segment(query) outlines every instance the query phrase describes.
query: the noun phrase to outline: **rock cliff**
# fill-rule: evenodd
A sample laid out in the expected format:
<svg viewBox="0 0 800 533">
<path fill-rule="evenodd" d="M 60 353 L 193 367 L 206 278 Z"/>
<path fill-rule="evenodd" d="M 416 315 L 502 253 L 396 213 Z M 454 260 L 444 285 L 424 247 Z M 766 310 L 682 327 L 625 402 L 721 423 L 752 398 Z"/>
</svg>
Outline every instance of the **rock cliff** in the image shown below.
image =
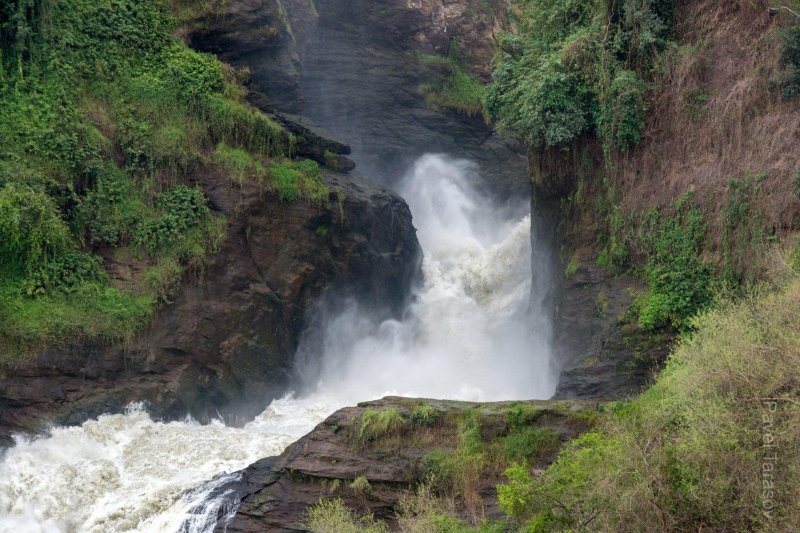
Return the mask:
<svg viewBox="0 0 800 533">
<path fill-rule="evenodd" d="M 495 486 L 502 480 L 503 464 L 507 464 L 502 451 L 503 438 L 510 432 L 509 413 L 515 410 L 533 415 L 526 424 L 554 436 L 554 445 L 533 458 L 536 468 L 543 468 L 554 460 L 562 443 L 578 435 L 590 427 L 595 404 L 575 401 L 504 402 L 484 404 L 390 397 L 337 411 L 278 457 L 265 458 L 241 472 L 237 480 L 218 489 L 219 495 L 230 491 L 228 505 L 239 508 L 233 517 L 221 517 L 216 531 L 238 532 L 265 531 L 304 531 L 305 509 L 323 499 L 341 498 L 347 506 L 363 514 L 372 513 L 378 518 L 394 522 L 397 501 L 427 477 L 424 456 L 432 452 L 452 452 L 459 443 L 459 421 L 472 411 L 480 427 L 480 439 L 487 450 L 488 457 L 478 473 L 471 489 L 476 497 L 467 504 L 463 494 L 456 494 L 458 513 L 464 516 L 476 515 L 495 520 L 503 515 L 498 508 Z M 404 426 L 396 434 L 376 436 L 367 442 L 359 442 L 359 432 L 366 412 L 394 411 L 402 418 Z M 430 410 L 430 418 L 425 422 L 415 415 L 422 406 Z M 364 477 L 369 484 L 353 485 L 353 480 Z"/>
<path fill-rule="evenodd" d="M 213 209 L 225 214 L 228 220 L 227 237 L 210 263 L 195 279 L 187 280 L 175 298 L 157 316 L 150 327 L 128 345 L 90 345 L 52 346 L 28 363 L 5 374 L 0 381 L 0 439 L 15 431 L 36 429 L 50 422 L 75 424 L 104 412 L 118 411 L 131 401 L 146 401 L 155 416 L 178 417 L 190 413 L 202 421 L 221 415 L 234 424 L 240 421 L 229 414 L 234 412 L 244 420 L 258 413 L 270 399 L 284 392 L 296 345 L 312 303 L 326 288 L 342 288 L 360 295 L 365 304 L 399 314 L 418 272 L 419 248 L 407 205 L 400 197 L 372 185 L 366 178 L 326 172 L 325 180 L 331 191 L 329 201 L 320 207 L 301 201 L 286 204 L 278 200 L 275 193 L 250 184 L 238 188 L 224 174 L 200 173 L 197 181 L 210 199 Z"/>
</svg>

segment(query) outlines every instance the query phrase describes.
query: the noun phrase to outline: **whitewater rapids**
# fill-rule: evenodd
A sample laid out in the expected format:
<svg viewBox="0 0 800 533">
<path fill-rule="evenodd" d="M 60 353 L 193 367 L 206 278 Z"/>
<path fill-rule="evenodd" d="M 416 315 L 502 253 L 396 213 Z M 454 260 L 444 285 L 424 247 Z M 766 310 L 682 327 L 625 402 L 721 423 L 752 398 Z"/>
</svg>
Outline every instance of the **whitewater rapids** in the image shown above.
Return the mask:
<svg viewBox="0 0 800 533">
<path fill-rule="evenodd" d="M 480 192 L 480 177 L 472 163 L 428 154 L 417 161 L 398 189 L 411 208 L 423 252 L 424 281 L 403 319 L 377 323 L 353 301 L 341 301 L 335 314 L 327 318 L 321 352 L 299 363 L 299 395 L 291 394 L 270 404 L 263 413 L 243 428 L 228 427 L 219 421 L 205 426 L 190 420 L 166 423 L 152 420 L 142 405 L 132 405 L 125 414 L 105 415 L 76 427 L 59 427 L 38 438 L 19 436 L 0 460 L 0 532 L 212 531 L 218 508 L 208 502 L 208 494 L 232 473 L 263 457 L 278 454 L 338 408 L 389 394 L 480 401 L 547 398 L 554 393 L 557 370 L 551 362 L 549 322 L 534 296 L 531 300 L 531 262 L 530 215 L 521 206 L 497 205 Z"/>
</svg>

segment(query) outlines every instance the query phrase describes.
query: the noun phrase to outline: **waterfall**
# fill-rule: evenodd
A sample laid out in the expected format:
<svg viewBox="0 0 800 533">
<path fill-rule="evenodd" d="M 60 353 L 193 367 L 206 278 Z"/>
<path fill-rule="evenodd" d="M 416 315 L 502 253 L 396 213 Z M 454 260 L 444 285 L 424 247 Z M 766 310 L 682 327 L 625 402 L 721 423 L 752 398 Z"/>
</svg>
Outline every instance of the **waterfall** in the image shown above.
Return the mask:
<svg viewBox="0 0 800 533">
<path fill-rule="evenodd" d="M 544 281 L 531 288 L 531 280 L 551 277 L 547 254 L 531 254 L 531 215 L 524 205 L 498 205 L 482 192 L 475 165 L 436 154 L 421 157 L 397 187 L 411 208 L 424 254 L 424 278 L 402 320 L 377 321 L 355 301 L 344 299 L 329 306 L 317 351 L 298 361 L 298 391 L 271 403 L 258 417 L 243 428 L 230 428 L 219 422 L 204 426 L 190 420 L 166 423 L 152 420 L 142 405 L 131 406 L 125 414 L 101 416 L 78 427 L 58 427 L 39 439 L 19 436 L 0 461 L 0 532 L 137 531 L 211 531 L 218 511 L 231 512 L 223 494 L 209 497 L 232 473 L 263 457 L 277 454 L 338 408 L 389 394 L 480 401 L 548 398 L 553 394 L 558 376 L 550 355 L 550 329 Z"/>
</svg>

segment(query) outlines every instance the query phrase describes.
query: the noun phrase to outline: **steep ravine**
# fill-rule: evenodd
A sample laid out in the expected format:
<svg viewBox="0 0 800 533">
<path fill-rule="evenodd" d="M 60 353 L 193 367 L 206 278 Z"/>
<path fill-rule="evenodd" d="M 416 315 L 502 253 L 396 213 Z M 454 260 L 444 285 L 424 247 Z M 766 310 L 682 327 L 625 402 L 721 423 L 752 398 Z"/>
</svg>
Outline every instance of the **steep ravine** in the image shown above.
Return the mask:
<svg viewBox="0 0 800 533">
<path fill-rule="evenodd" d="M 388 518 L 399 493 L 421 479 L 420 457 L 444 442 L 367 454 L 353 454 L 345 433 L 330 432 L 331 425 L 352 431 L 363 408 L 339 411 L 277 459 L 263 459 L 240 475 L 214 477 L 280 451 L 337 408 L 390 393 L 482 400 L 547 398 L 553 394 L 558 367 L 550 348 L 555 334 L 556 358 L 570 359 L 609 324 L 592 319 L 593 300 L 560 292 L 556 210 L 535 198 L 531 219 L 526 218 L 530 186 L 524 147 L 494 134 L 482 119 L 429 108 L 419 91 L 421 71 L 417 53 L 447 53 L 453 36 L 462 36 L 474 53 L 472 70 L 483 76 L 499 18 L 476 16 L 472 2 L 381 2 L 377 10 L 372 3 L 335 0 L 304 1 L 228 0 L 224 12 L 198 25 L 190 40 L 197 48 L 214 51 L 252 73 L 250 102 L 276 115 L 297 136 L 299 155 L 327 159 L 325 146 L 334 146 L 344 157 L 347 147 L 311 134 L 288 111 L 309 117 L 351 145 L 357 173 L 325 172 L 330 194 L 326 205 L 286 204 L 256 185 L 234 186 L 226 176 L 198 173 L 197 182 L 229 224 L 227 238 L 212 262 L 185 285 L 145 332 L 125 346 L 53 346 L 0 379 L 0 439 L 20 430 L 37 430 L 49 423 L 75 425 L 141 400 L 147 403 L 121 415 L 100 417 L 80 427 L 54 429 L 51 439 L 20 441 L 10 454 L 4 490 L 16 491 L 26 477 L 25 462 L 41 460 L 43 474 L 18 502 L 21 516 L 34 507 L 43 522 L 54 519 L 68 528 L 130 526 L 142 529 L 183 527 L 203 531 L 239 512 L 229 526 L 243 530 L 302 530 L 303 509 L 322 494 L 321 478 L 348 482 L 363 474 L 375 482 L 379 497 L 359 504 Z M 591 402 L 531 403 L 543 415 L 536 424 L 557 434 L 559 445 L 589 427 L 579 412 L 593 409 Z M 360 173 L 408 197 L 420 186 L 415 221 L 420 228 L 421 212 L 435 219 L 419 234 L 427 253 L 425 285 L 419 288 L 420 251 L 408 204 L 397 194 L 378 187 Z M 495 441 L 507 435 L 506 404 L 480 403 L 487 440 Z M 637 389 L 622 374 L 619 387 L 585 386 L 580 375 L 570 397 L 621 395 Z M 500 475 L 495 471 L 479 489 L 487 517 L 498 516 L 493 488 Z M 52 452 L 62 446 L 93 453 L 89 463 L 77 465 Z M 61 492 L 76 483 L 85 502 L 43 498 L 52 486 Z M 590 327 L 569 332 L 561 321 L 552 332 L 551 316 L 556 309 L 579 325 L 589 316 Z M 174 420 L 188 414 L 203 423 L 219 418 L 239 430 L 216 423 L 201 428 L 191 421 L 165 424 L 152 419 Z M 435 403 L 449 421 L 475 405 Z M 374 404 L 412 415 L 407 404 L 390 400 Z M 322 360 L 305 367 L 292 358 L 300 347 L 300 354 Z M 308 468 L 307 464 L 341 460 L 334 470 Z M 282 397 L 290 384 L 310 395 Z M 554 459 L 556 447 L 538 459 L 543 467 Z M 337 158 L 337 167 L 349 171 L 350 160 Z M 145 486 L 139 466 L 156 481 Z M 453 438 L 457 432 L 452 424 L 443 426 Z M 59 472 L 77 472 L 75 481 Z M 316 350 L 302 344 L 317 339 Z M 149 464 L 149 449 L 159 457 Z"/>
</svg>

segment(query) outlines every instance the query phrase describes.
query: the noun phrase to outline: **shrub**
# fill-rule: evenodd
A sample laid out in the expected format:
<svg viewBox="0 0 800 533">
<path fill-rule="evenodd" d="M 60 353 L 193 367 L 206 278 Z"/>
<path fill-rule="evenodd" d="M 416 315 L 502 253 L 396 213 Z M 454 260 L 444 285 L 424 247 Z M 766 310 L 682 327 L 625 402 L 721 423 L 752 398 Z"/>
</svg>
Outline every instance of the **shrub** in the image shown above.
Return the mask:
<svg viewBox="0 0 800 533">
<path fill-rule="evenodd" d="M 165 248 L 176 243 L 188 229 L 195 227 L 209 215 L 209 209 L 202 191 L 184 186 L 178 186 L 171 190 L 157 195 L 155 203 L 161 214 L 154 218 L 147 219 L 141 222 L 135 232 L 134 237 L 136 243 L 144 247 L 152 253 L 159 249 Z"/>
<path fill-rule="evenodd" d="M 527 465 L 520 463 L 516 463 L 505 470 L 503 475 L 507 479 L 507 483 L 501 484 L 497 486 L 498 499 L 501 509 L 505 514 L 518 520 L 523 518 L 531 513 L 535 499 L 534 484 L 534 480 L 528 469 Z"/>
<path fill-rule="evenodd" d="M 342 500 L 337 498 L 333 500 L 321 500 L 306 511 L 305 525 L 312 533 L 388 533 L 388 526 L 383 522 L 376 521 L 372 515 L 368 515 L 360 517 L 356 516 L 354 512 L 347 507 Z"/>
<path fill-rule="evenodd" d="M 800 465 L 789 459 L 800 455 L 800 396 L 795 385 L 800 377 L 800 282 L 795 276 L 776 293 L 751 296 L 736 303 L 729 302 L 697 317 L 692 335 L 683 337 L 653 386 L 636 399 L 615 406 L 599 422 L 596 429 L 567 444 L 556 462 L 534 480 L 521 465 L 508 475 L 509 483 L 497 487 L 504 511 L 532 525 L 556 521 L 553 529 L 575 530 L 590 522 L 591 530 L 624 532 L 666 530 L 791 531 L 800 527 Z M 779 461 L 774 464 L 772 448 L 765 448 L 765 443 L 777 446 Z"/>
<path fill-rule="evenodd" d="M 166 77 L 176 89 L 178 94 L 191 108 L 199 110 L 212 95 L 221 91 L 223 86 L 222 66 L 215 56 L 196 52 L 178 43 L 173 43 L 172 46 L 167 47 L 164 53 L 166 64 L 164 68 Z"/>
<path fill-rule="evenodd" d="M 351 490 L 359 494 L 366 496 L 372 493 L 372 487 L 368 479 L 364 476 L 358 476 L 350 485 Z"/>
<path fill-rule="evenodd" d="M 558 450 L 560 443 L 560 437 L 559 433 L 549 428 L 527 427 L 514 429 L 502 439 L 503 452 L 508 461 L 523 461 L 541 458 L 547 454 Z"/>
<path fill-rule="evenodd" d="M 780 61 L 784 71 L 783 75 L 776 77 L 773 81 L 779 89 L 783 98 L 790 99 L 800 95 L 800 25 L 796 25 L 781 31 L 780 36 L 782 47 Z"/>
<path fill-rule="evenodd" d="M 434 78 L 431 82 L 422 85 L 419 90 L 424 94 L 427 105 L 432 109 L 450 109 L 468 116 L 479 115 L 482 111 L 486 88 L 477 78 L 468 73 L 460 63 L 458 56 L 452 53 L 448 57 L 429 55 L 421 55 L 419 60 L 433 72 L 429 75 Z M 458 47 L 452 46 L 453 51 Z"/>
<path fill-rule="evenodd" d="M 510 429 L 516 429 L 524 427 L 534 423 L 540 418 L 544 411 L 530 405 L 519 403 L 509 408 L 505 413 L 507 422 Z"/>
<path fill-rule="evenodd" d="M 82 285 L 88 283 L 104 284 L 109 280 L 101 259 L 97 256 L 76 252 L 68 252 L 51 260 L 42 267 L 34 271 L 26 280 L 26 293 L 30 296 L 39 296 L 47 293 L 58 292 L 70 293 L 75 291 Z"/>
<path fill-rule="evenodd" d="M 440 487 L 447 486 L 455 480 L 459 472 L 460 468 L 457 457 L 453 454 L 442 450 L 438 450 L 428 453 L 421 459 L 420 466 L 423 477 L 433 479 L 436 486 Z"/>
<path fill-rule="evenodd" d="M 270 156 L 279 155 L 281 147 L 281 130 L 278 125 L 261 112 L 244 104 L 235 102 L 218 95 L 211 95 L 205 104 L 205 108 L 202 112 L 202 116 L 208 123 L 209 132 L 214 142 L 226 144 L 242 148 L 254 153 Z"/>
<path fill-rule="evenodd" d="M 642 140 L 645 127 L 645 117 L 647 106 L 644 96 L 646 86 L 634 71 L 624 70 L 615 77 L 606 91 L 600 97 L 600 109 L 597 121 L 599 136 L 603 141 L 607 154 L 613 149 L 624 150 L 636 145 Z"/>
<path fill-rule="evenodd" d="M 674 217 L 663 217 L 656 211 L 651 212 L 642 230 L 644 248 L 648 256 L 646 270 L 649 290 L 641 302 L 639 322 L 644 329 L 652 329 L 665 325 L 680 329 L 687 327 L 689 318 L 710 305 L 712 301 L 711 282 L 711 268 L 700 256 L 700 251 L 705 234 L 706 226 L 701 212 L 690 205 L 691 196 L 686 196 L 677 203 Z"/>
<path fill-rule="evenodd" d="M 214 154 L 214 160 L 226 173 L 228 178 L 241 185 L 250 178 L 254 178 L 259 181 L 266 176 L 266 170 L 261 162 L 252 158 L 245 150 L 231 147 L 221 142 L 217 147 Z"/>
<path fill-rule="evenodd" d="M 165 257 L 160 260 L 154 265 L 148 268 L 144 273 L 143 280 L 145 287 L 150 294 L 153 294 L 158 301 L 169 302 L 170 298 L 175 291 L 180 282 L 183 272 L 183 268 L 175 257 Z"/>
<path fill-rule="evenodd" d="M 411 413 L 411 419 L 417 426 L 431 426 L 435 425 L 439 418 L 439 412 L 433 407 L 426 404 L 415 406 Z"/>
<path fill-rule="evenodd" d="M 462 520 L 456 517 L 456 511 L 452 500 L 437 497 L 430 483 L 422 483 L 416 488 L 415 492 L 401 497 L 397 504 L 397 520 L 400 530 L 405 533 L 450 533 L 495 532 L 499 533 L 503 531 L 502 524 L 484 524 L 479 528 L 472 528 Z"/>
<path fill-rule="evenodd" d="M 584 135 L 597 134 L 603 140 L 607 154 L 613 149 L 627 149 L 642 140 L 646 107 L 644 76 L 657 52 L 663 48 L 671 32 L 672 20 L 672 2 L 668 0 L 626 0 L 622 2 L 587 2 L 576 0 L 531 0 L 518 5 L 516 24 L 517 35 L 504 35 L 498 40 L 503 56 L 496 69 L 486 97 L 486 110 L 500 128 L 512 131 L 539 149 L 572 143 Z"/>
<path fill-rule="evenodd" d="M 19 186 L 8 182 L 0 190 L 0 266 L 16 271 L 25 271 L 30 272 L 46 264 L 66 251 L 71 246 L 71 236 L 68 228 L 50 198 L 45 194 L 25 186 Z"/>
<path fill-rule="evenodd" d="M 80 205 L 78 212 L 78 221 L 86 230 L 89 240 L 92 244 L 105 245 L 113 245 L 124 244 L 130 241 L 134 228 L 139 221 L 145 218 L 148 208 L 132 188 L 132 182 L 122 171 L 111 163 L 101 169 L 93 188 L 87 192 Z"/>
</svg>

